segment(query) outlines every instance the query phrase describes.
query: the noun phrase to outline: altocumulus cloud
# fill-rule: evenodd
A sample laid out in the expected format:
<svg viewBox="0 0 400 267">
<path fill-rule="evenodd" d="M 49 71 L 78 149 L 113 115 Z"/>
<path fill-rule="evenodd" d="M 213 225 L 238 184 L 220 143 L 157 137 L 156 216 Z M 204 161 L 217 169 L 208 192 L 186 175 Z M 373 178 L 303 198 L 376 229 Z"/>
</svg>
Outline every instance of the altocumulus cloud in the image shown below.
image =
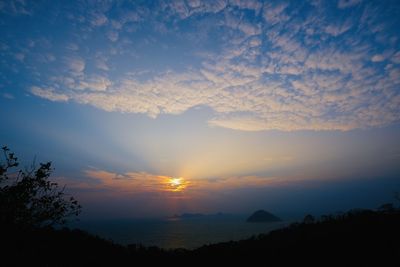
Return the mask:
<svg viewBox="0 0 400 267">
<path fill-rule="evenodd" d="M 400 56 L 399 34 L 393 25 L 400 25 L 399 17 L 394 15 L 399 9 L 398 3 L 384 2 L 368 3 L 356 0 L 294 2 L 276 1 L 200 1 L 160 1 L 150 7 L 146 5 L 113 3 L 92 4 L 79 2 L 76 12 L 66 10 L 69 26 L 66 35 L 70 37 L 68 42 L 52 42 L 54 47 L 61 47 L 65 50 L 61 60 L 50 63 L 53 67 L 34 67 L 34 55 L 41 49 L 24 49 L 24 62 L 38 73 L 29 89 L 32 94 L 53 101 L 72 101 L 93 106 L 111 112 L 142 113 L 154 118 L 162 114 L 180 114 L 195 106 L 204 105 L 211 107 L 215 112 L 214 118 L 209 120 L 209 125 L 249 131 L 275 129 L 288 131 L 308 129 L 317 130 L 349 130 L 357 128 L 378 127 L 398 122 L 400 118 Z M 24 9 L 33 17 L 36 13 L 25 5 Z M 102 40 L 96 44 L 85 40 Z"/>
</svg>

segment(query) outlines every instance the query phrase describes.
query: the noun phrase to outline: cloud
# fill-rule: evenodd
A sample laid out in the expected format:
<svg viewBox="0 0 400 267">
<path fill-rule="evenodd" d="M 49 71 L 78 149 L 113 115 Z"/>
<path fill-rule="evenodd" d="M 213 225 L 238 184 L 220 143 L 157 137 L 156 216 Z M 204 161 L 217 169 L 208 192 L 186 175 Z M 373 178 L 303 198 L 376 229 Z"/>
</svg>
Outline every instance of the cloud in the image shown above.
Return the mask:
<svg viewBox="0 0 400 267">
<path fill-rule="evenodd" d="M 80 83 L 79 87 L 66 95 L 77 102 L 91 105 L 109 111 L 143 113 L 154 118 L 162 113 L 169 114 L 180 114 L 192 107 L 199 105 L 207 105 L 214 109 L 218 115 L 209 121 L 209 125 L 249 131 L 273 129 L 278 129 L 287 131 L 307 129 L 318 130 L 347 130 L 372 126 L 378 126 L 398 119 L 390 105 L 395 105 L 397 98 L 388 99 L 386 103 L 379 100 L 387 97 L 378 91 L 366 93 L 361 68 L 352 62 L 352 55 L 337 54 L 336 57 L 348 59 L 337 65 L 331 63 L 332 53 L 325 53 L 326 56 L 318 56 L 315 61 L 307 61 L 306 66 L 310 70 L 303 70 L 304 73 L 311 72 L 300 79 L 294 80 L 289 88 L 283 82 L 279 81 L 266 85 L 261 82 L 262 73 L 256 71 L 252 73 L 236 66 L 217 72 L 218 65 L 211 70 L 205 70 L 201 73 L 194 73 L 183 75 L 168 73 L 146 82 L 142 82 L 132 76 L 112 85 L 110 81 L 99 76 Z M 395 73 L 385 79 L 377 79 L 373 82 L 373 86 L 388 86 L 397 79 Z M 56 96 L 55 91 L 49 91 L 48 95 L 44 94 L 38 95 L 50 100 Z M 313 69 L 328 71 L 339 71 L 343 74 L 326 74 L 313 71 Z M 358 81 L 348 81 L 347 75 L 360 76 Z M 86 88 L 93 91 L 80 93 L 75 90 Z M 327 116 L 327 112 L 335 112 L 336 116 Z M 60 97 L 66 97 L 62 93 Z"/>
<path fill-rule="evenodd" d="M 21 62 L 23 62 L 25 58 L 25 55 L 22 53 L 17 53 L 14 55 L 17 60 Z"/>
<path fill-rule="evenodd" d="M 400 64 L 400 51 L 396 53 L 390 58 L 391 61 L 397 64 Z"/>
<path fill-rule="evenodd" d="M 71 72 L 78 74 L 84 71 L 85 67 L 85 62 L 82 58 L 76 57 L 72 58 L 66 58 L 66 62 L 67 66 Z"/>
<path fill-rule="evenodd" d="M 21 0 L 10 0 L 8 1 L 1 1 L 0 4 L 0 12 L 5 12 L 10 13 L 16 15 L 32 15 L 33 13 L 29 6 L 30 2 L 29 1 Z"/>
<path fill-rule="evenodd" d="M 92 178 L 97 182 L 97 186 L 100 187 L 107 188 L 118 191 L 133 192 L 152 192 L 173 191 L 174 188 L 170 186 L 169 181 L 172 177 L 151 174 L 143 172 L 131 172 L 120 174 L 102 170 L 93 169 L 89 169 L 84 171 L 86 177 Z"/>
<path fill-rule="evenodd" d="M 117 33 L 119 32 L 114 31 L 110 31 L 107 33 L 107 37 L 110 41 L 114 42 L 118 41 L 119 34 Z"/>
<path fill-rule="evenodd" d="M 92 14 L 91 15 L 89 19 L 91 24 L 92 25 L 96 27 L 97 27 L 105 25 L 108 21 L 108 19 L 104 14 L 100 13 L 94 13 Z"/>
<path fill-rule="evenodd" d="M 375 55 L 371 58 L 372 63 L 373 62 L 381 62 L 385 60 L 385 57 L 383 55 L 379 54 Z"/>
<path fill-rule="evenodd" d="M 96 60 L 95 65 L 98 69 L 105 71 L 108 71 L 109 69 L 109 67 L 106 62 L 105 59 L 101 58 L 100 58 Z"/>
<path fill-rule="evenodd" d="M 70 44 L 67 44 L 66 48 L 73 51 L 77 51 L 79 50 L 79 46 L 77 44 L 73 43 L 68 43 Z"/>
<path fill-rule="evenodd" d="M 181 195 L 186 195 L 189 197 L 195 197 L 196 195 L 213 192 L 239 189 L 244 188 L 258 188 L 267 186 L 282 181 L 274 177 L 252 176 L 231 176 L 212 179 L 203 179 L 201 178 L 193 179 L 182 177 L 174 177 L 166 175 L 161 175 L 144 172 L 138 172 L 116 173 L 104 170 L 94 169 L 84 170 L 84 176 L 93 179 L 75 183 L 69 183 L 68 187 L 85 189 L 105 189 L 118 194 L 147 193 L 151 192 L 156 193 L 163 193 L 173 197 L 177 194 Z M 179 184 L 174 182 L 174 179 L 178 180 Z"/>
<path fill-rule="evenodd" d="M 39 74 L 33 85 L 40 89 L 30 90 L 34 95 L 53 101 L 68 100 L 93 106 L 106 111 L 145 114 L 154 119 L 161 114 L 181 114 L 194 107 L 201 105 L 210 107 L 214 113 L 208 124 L 212 127 L 221 127 L 239 130 L 252 131 L 277 129 L 286 131 L 303 130 L 350 130 L 358 128 L 378 127 L 399 122 L 399 68 L 398 33 L 387 30 L 399 20 L 393 16 L 386 16 L 388 21 L 380 20 L 379 14 L 390 13 L 392 8 L 378 4 L 366 4 L 359 1 L 338 1 L 338 8 L 345 8 L 358 5 L 357 9 L 347 11 L 332 9 L 324 2 L 303 5 L 296 2 L 234 1 L 163 1 L 151 8 L 141 5 L 132 4 L 123 9 L 103 7 L 80 10 L 82 17 L 75 16 L 77 37 L 61 47 L 68 50 L 63 65 Z M 94 46 L 86 41 L 93 37 L 100 41 Z"/>
<path fill-rule="evenodd" d="M 262 121 L 262 120 L 248 116 L 241 116 L 239 117 L 235 116 L 237 117 L 225 118 L 215 118 L 208 121 L 209 125 L 213 126 L 217 126 L 227 128 L 238 130 L 249 131 L 256 131 L 265 130 L 268 124 L 268 123 Z"/>
<path fill-rule="evenodd" d="M 359 4 L 363 0 L 339 0 L 338 3 L 338 8 L 343 9 L 351 7 Z"/>
<path fill-rule="evenodd" d="M 335 25 L 329 25 L 325 28 L 325 32 L 332 35 L 336 37 L 337 36 L 342 34 L 348 31 L 352 26 L 352 24 L 350 20 L 347 20 L 346 22 Z"/>
<path fill-rule="evenodd" d="M 110 80 L 105 77 L 104 77 L 97 75 L 93 75 L 79 81 L 79 83 L 73 88 L 79 90 L 83 90 L 88 89 L 92 91 L 106 91 L 108 87 L 110 87 L 112 83 L 111 82 Z"/>
<path fill-rule="evenodd" d="M 15 98 L 12 94 L 8 93 L 3 93 L 2 96 L 7 99 L 14 99 Z"/>
<path fill-rule="evenodd" d="M 48 62 L 52 62 L 56 60 L 56 58 L 53 54 L 49 53 L 48 52 L 45 56 L 46 61 Z"/>
<path fill-rule="evenodd" d="M 397 76 L 393 74 L 385 79 L 377 77 L 372 81 L 373 71 L 368 74 L 358 62 L 359 55 L 349 54 L 330 50 L 310 55 L 303 67 L 299 67 L 299 71 L 289 71 L 290 64 L 285 70 L 281 67 L 273 72 L 298 76 L 301 72 L 303 76 L 292 81 L 290 86 L 279 80 L 266 84 L 262 82 L 263 73 L 257 69 L 252 70 L 249 66 L 229 65 L 221 61 L 221 66 L 217 64 L 204 69 L 199 73 L 178 74 L 169 72 L 147 81 L 141 81 L 132 75 L 111 85 L 110 80 L 100 77 L 90 78 L 80 82 L 78 87 L 73 87 L 74 91 L 68 91 L 61 94 L 61 98 L 66 96 L 77 102 L 91 105 L 109 111 L 143 113 L 155 119 L 160 114 L 180 114 L 192 107 L 205 104 L 216 110 L 217 116 L 209 121 L 209 125 L 248 131 L 275 129 L 288 131 L 305 129 L 320 130 L 348 130 L 376 126 L 398 120 L 393 109 L 388 107 L 395 104 L 399 99 L 393 98 L 381 102 L 386 96 L 377 90 L 366 93 L 365 88 L 384 86 L 390 89 Z M 54 91 L 49 91 L 49 94 L 35 94 L 44 98 L 58 100 Z M 76 89 L 91 89 L 92 92 L 76 92 Z M 347 79 L 352 74 L 354 82 Z M 331 111 L 336 115 L 328 116 Z M 369 80 L 363 80 L 369 76 Z"/>
<path fill-rule="evenodd" d="M 257 14 L 260 12 L 263 6 L 261 2 L 256 0 L 234 0 L 229 2 L 232 5 L 234 5 L 242 9 L 247 9 L 252 10 Z"/>
<path fill-rule="evenodd" d="M 280 22 L 284 22 L 288 20 L 289 16 L 285 13 L 285 9 L 288 7 L 288 3 L 282 2 L 283 3 L 275 4 L 268 4 L 264 6 L 264 14 L 263 14 L 266 21 L 272 25 Z"/>
<path fill-rule="evenodd" d="M 32 94 L 33 94 L 39 97 L 47 99 L 53 101 L 57 101 L 59 102 L 66 101 L 70 98 L 66 95 L 54 92 L 54 90 L 53 88 L 49 88 L 43 89 L 39 87 L 35 86 L 32 86 L 30 90 Z"/>
</svg>

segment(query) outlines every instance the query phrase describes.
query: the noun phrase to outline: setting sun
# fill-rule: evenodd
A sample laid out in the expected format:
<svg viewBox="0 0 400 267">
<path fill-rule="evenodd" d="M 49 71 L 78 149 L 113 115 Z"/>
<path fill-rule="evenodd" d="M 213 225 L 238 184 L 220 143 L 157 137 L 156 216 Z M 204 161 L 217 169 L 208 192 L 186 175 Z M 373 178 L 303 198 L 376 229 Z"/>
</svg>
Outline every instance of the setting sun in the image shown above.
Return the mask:
<svg viewBox="0 0 400 267">
<path fill-rule="evenodd" d="M 171 178 L 170 181 L 171 186 L 177 186 L 181 185 L 182 181 L 181 183 L 182 178 Z"/>
<path fill-rule="evenodd" d="M 174 178 L 169 178 L 168 183 L 170 187 L 170 190 L 177 192 L 178 191 L 183 191 L 186 187 L 188 183 L 189 182 L 185 181 L 182 177 L 172 177 Z"/>
</svg>

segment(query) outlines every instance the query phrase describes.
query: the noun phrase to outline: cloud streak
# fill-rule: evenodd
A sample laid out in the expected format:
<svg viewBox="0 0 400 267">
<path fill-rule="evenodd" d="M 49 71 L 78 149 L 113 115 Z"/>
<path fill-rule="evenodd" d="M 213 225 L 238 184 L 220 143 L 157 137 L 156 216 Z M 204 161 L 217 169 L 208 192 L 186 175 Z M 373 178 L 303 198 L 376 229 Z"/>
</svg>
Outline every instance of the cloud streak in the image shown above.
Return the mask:
<svg viewBox="0 0 400 267">
<path fill-rule="evenodd" d="M 68 187 L 76 189 L 100 189 L 107 190 L 116 194 L 155 193 L 159 193 L 169 195 L 173 197 L 177 194 L 193 197 L 207 193 L 219 191 L 226 191 L 246 188 L 265 187 L 278 182 L 281 183 L 282 179 L 277 179 L 273 177 L 249 176 L 237 176 L 221 177 L 217 179 L 198 179 L 176 178 L 169 176 L 153 174 L 145 172 L 129 172 L 121 174 L 104 170 L 92 169 L 84 170 L 85 177 L 91 179 L 80 182 L 63 179 L 62 182 L 68 184 Z M 179 191 L 174 183 L 174 179 L 179 179 Z"/>
</svg>

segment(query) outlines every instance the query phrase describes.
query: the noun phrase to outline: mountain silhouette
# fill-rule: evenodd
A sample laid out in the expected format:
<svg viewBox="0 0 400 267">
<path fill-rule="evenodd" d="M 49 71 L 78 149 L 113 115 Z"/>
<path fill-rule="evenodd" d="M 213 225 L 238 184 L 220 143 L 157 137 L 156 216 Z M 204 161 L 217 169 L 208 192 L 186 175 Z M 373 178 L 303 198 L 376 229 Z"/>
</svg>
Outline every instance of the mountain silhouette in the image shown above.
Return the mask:
<svg viewBox="0 0 400 267">
<path fill-rule="evenodd" d="M 264 210 L 259 210 L 255 212 L 249 217 L 248 217 L 246 221 L 249 222 L 277 222 L 282 221 L 280 218 Z"/>
</svg>

